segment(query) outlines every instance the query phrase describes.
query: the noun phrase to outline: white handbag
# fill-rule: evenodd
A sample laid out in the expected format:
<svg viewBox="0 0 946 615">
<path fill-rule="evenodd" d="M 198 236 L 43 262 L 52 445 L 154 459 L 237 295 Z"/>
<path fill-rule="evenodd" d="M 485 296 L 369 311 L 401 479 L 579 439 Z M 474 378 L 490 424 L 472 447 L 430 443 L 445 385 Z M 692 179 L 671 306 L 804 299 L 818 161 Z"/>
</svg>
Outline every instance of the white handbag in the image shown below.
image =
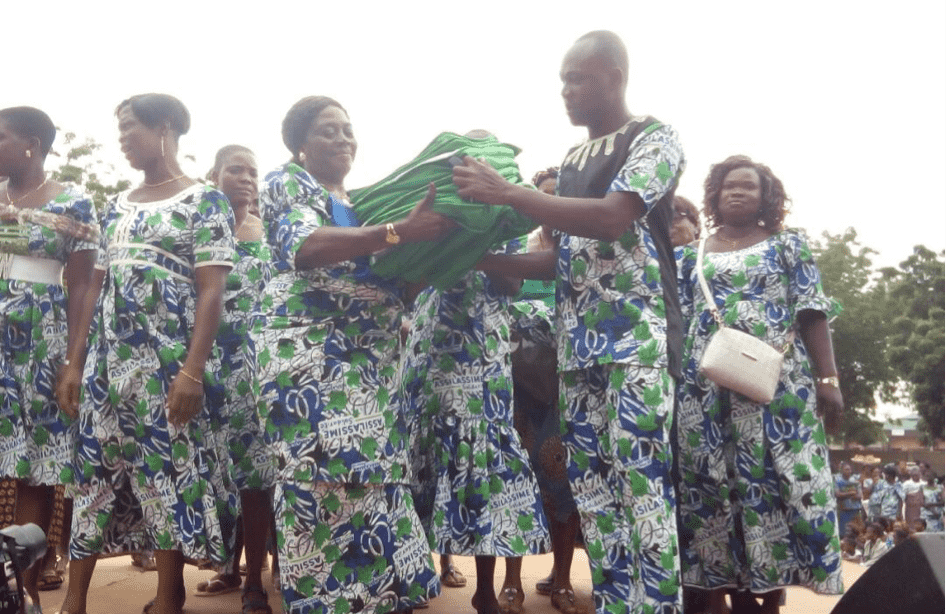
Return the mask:
<svg viewBox="0 0 946 615">
<path fill-rule="evenodd" d="M 699 245 L 696 267 L 699 281 L 707 303 L 707 307 L 720 328 L 709 341 L 704 351 L 699 368 L 701 374 L 718 385 L 739 393 L 759 403 L 769 403 L 773 399 L 778 383 L 785 351 L 794 343 L 794 330 L 789 334 L 785 349 L 781 352 L 762 340 L 741 331 L 725 326 L 703 273 L 703 258 L 706 239 L 704 236 Z"/>
</svg>

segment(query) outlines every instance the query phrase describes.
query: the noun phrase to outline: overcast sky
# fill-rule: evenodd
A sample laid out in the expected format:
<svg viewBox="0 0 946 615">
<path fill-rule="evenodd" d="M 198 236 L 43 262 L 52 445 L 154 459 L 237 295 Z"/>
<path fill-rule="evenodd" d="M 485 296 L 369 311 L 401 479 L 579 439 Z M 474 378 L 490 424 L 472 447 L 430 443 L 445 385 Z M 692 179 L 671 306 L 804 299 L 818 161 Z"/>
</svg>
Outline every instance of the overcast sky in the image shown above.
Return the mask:
<svg viewBox="0 0 946 615">
<path fill-rule="evenodd" d="M 5 2 L 2 41 L 5 61 L 0 107 L 27 104 L 45 109 L 61 129 L 91 136 L 106 145 L 103 155 L 124 178 L 140 180 L 118 151 L 114 106 L 129 95 L 152 91 L 176 94 L 190 108 L 193 129 L 181 141 L 182 153 L 197 157 L 185 170 L 203 175 L 219 146 L 236 141 L 255 149 L 264 173 L 287 159 L 279 127 L 286 110 L 301 96 L 326 93 L 348 109 L 360 145 L 348 188 L 374 182 L 415 156 L 438 132 L 484 128 L 523 149 L 518 161 L 525 177 L 562 160 L 567 148 L 584 138 L 584 131 L 569 124 L 560 95 L 559 67 L 563 54 L 579 35 L 594 29 L 610 29 L 622 36 L 630 51 L 629 107 L 633 113 L 654 115 L 678 129 L 689 161 L 678 192 L 699 203 L 708 166 L 732 154 L 743 153 L 771 166 L 795 202 L 787 223 L 807 229 L 811 237 L 855 227 L 863 244 L 878 250 L 877 265 L 897 265 L 917 243 L 943 251 L 946 241 L 946 1 L 929 1 L 657 2 L 580 0 L 576 2 L 479 1 L 475 2 L 259 2 L 247 4 L 167 0 L 146 8 L 139 2 Z"/>
</svg>

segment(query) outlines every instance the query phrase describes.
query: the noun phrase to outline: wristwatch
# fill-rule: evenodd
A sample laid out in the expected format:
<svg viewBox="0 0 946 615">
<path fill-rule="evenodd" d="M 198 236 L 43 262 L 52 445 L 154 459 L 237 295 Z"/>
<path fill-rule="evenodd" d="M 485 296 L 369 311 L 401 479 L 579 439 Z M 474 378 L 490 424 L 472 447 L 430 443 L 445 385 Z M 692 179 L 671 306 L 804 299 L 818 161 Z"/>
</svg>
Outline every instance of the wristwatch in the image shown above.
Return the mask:
<svg viewBox="0 0 946 615">
<path fill-rule="evenodd" d="M 387 231 L 385 239 L 386 243 L 393 245 L 399 244 L 401 240 L 400 236 L 395 231 L 393 223 L 388 223 L 386 226 L 386 231 Z"/>
<path fill-rule="evenodd" d="M 817 378 L 817 382 L 821 384 L 827 384 L 831 385 L 835 388 L 839 388 L 839 379 L 837 375 L 833 376 Z"/>
</svg>

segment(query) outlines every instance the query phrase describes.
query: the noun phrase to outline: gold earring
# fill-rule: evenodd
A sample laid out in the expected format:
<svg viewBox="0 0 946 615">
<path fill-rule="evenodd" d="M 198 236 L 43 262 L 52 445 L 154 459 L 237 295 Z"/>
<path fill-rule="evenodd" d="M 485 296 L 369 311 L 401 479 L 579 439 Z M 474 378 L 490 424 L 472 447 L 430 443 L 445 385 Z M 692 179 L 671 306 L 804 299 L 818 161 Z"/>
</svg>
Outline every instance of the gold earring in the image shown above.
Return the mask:
<svg viewBox="0 0 946 615">
<path fill-rule="evenodd" d="M 299 155 L 299 159 L 301 162 L 305 162 L 306 160 L 306 156 L 304 152 L 300 152 Z"/>
<path fill-rule="evenodd" d="M 32 156 L 31 150 L 27 150 L 25 151 L 25 155 L 27 158 L 31 158 Z"/>
<path fill-rule="evenodd" d="M 165 140 L 163 136 L 162 135 L 161 144 L 161 157 L 164 158 L 166 157 L 165 152 Z"/>
</svg>

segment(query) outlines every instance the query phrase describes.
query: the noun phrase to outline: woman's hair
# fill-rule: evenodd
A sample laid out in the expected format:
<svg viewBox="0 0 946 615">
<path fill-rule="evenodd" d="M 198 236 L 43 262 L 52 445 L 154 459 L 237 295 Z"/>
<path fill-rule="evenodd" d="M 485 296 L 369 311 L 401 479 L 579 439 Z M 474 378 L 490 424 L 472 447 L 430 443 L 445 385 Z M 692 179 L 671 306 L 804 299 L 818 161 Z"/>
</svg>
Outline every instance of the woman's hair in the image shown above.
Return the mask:
<svg viewBox="0 0 946 615">
<path fill-rule="evenodd" d="M 282 134 L 283 142 L 292 154 L 296 160 L 308 130 L 312 123 L 324 109 L 333 105 L 348 114 L 342 105 L 332 98 L 325 96 L 308 96 L 301 99 L 290 108 L 285 117 L 282 124 Z"/>
<path fill-rule="evenodd" d="M 175 132 L 176 137 L 187 133 L 190 127 L 190 115 L 185 105 L 177 98 L 168 94 L 148 93 L 133 96 L 119 103 L 115 110 L 116 117 L 124 107 L 129 106 L 137 119 L 148 128 L 154 129 L 165 123 Z"/>
<path fill-rule="evenodd" d="M 680 210 L 684 211 L 684 216 L 693 223 L 695 230 L 695 239 L 699 239 L 701 227 L 698 208 L 688 199 L 680 195 L 674 195 L 673 203 L 674 215 Z"/>
<path fill-rule="evenodd" d="M 557 180 L 559 173 L 558 167 L 550 167 L 546 169 L 538 171 L 532 178 L 532 184 L 537 188 L 545 181 L 549 179 Z"/>
<path fill-rule="evenodd" d="M 254 152 L 252 150 L 245 146 L 237 144 L 230 144 L 220 148 L 216 154 L 214 165 L 211 171 L 210 176 L 219 173 L 222 167 L 230 156 L 236 153 L 244 153 L 255 156 Z"/>
<path fill-rule="evenodd" d="M 782 182 L 776 177 L 768 166 L 752 161 L 748 156 L 736 155 L 728 158 L 722 162 L 711 166 L 710 172 L 704 183 L 704 213 L 709 228 L 714 228 L 720 225 L 719 214 L 719 199 L 724 179 L 731 171 L 742 168 L 749 168 L 755 170 L 761 181 L 761 198 L 759 219 L 764 223 L 764 227 L 774 232 L 781 230 L 783 221 L 788 209 L 789 199 L 785 192 Z"/>
<path fill-rule="evenodd" d="M 7 108 L 0 110 L 0 119 L 4 120 L 13 132 L 22 138 L 27 139 L 35 138 L 39 141 L 41 154 L 45 158 L 49 152 L 56 135 L 56 128 L 52 121 L 46 113 L 38 109 L 27 106 L 21 106 Z"/>
</svg>

